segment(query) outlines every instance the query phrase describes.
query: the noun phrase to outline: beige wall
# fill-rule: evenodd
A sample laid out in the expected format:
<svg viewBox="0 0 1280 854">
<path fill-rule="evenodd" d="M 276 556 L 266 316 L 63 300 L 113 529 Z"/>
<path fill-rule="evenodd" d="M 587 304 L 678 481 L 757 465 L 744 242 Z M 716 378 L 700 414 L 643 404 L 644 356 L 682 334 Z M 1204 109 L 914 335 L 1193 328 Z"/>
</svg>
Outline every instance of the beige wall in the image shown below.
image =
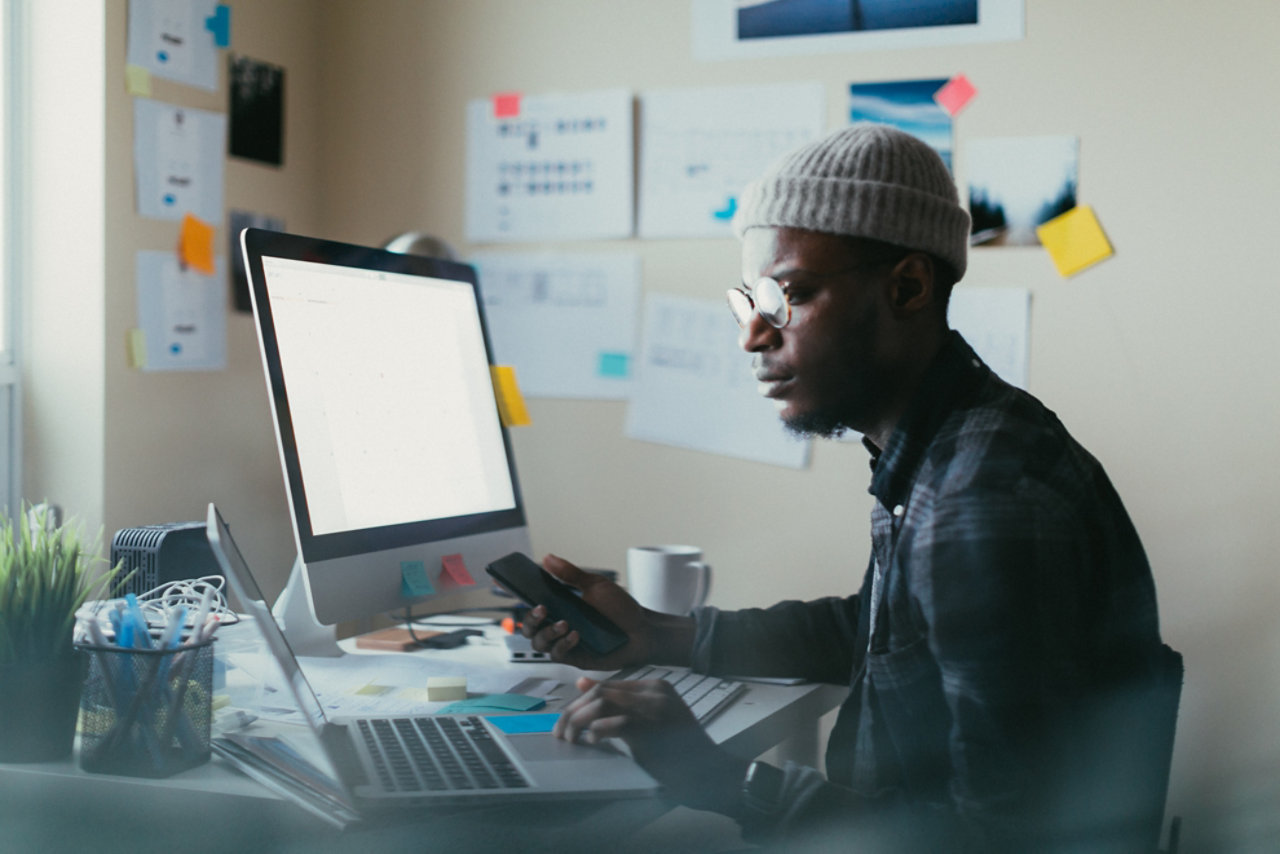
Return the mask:
<svg viewBox="0 0 1280 854">
<path fill-rule="evenodd" d="M 981 94 L 956 122 L 957 174 L 963 180 L 965 142 L 992 135 L 1076 134 L 1081 140 L 1080 199 L 1096 208 L 1118 255 L 1076 279 L 1061 280 L 1039 249 L 975 250 L 966 283 L 1030 288 L 1033 294 L 1031 386 L 1106 465 L 1144 537 L 1154 566 L 1167 639 L 1185 654 L 1188 667 L 1170 808 L 1187 816 L 1186 842 L 1248 851 L 1232 834 L 1280 833 L 1269 807 L 1280 800 L 1280 582 L 1274 568 L 1280 533 L 1275 523 L 1280 344 L 1271 331 L 1280 301 L 1269 275 L 1280 193 L 1280 120 L 1269 106 L 1280 20 L 1272 0 L 1210 4 L 1179 0 L 1027 0 L 1027 36 L 1022 42 L 707 64 L 690 59 L 689 0 L 242 0 L 234 5 L 234 48 L 288 68 L 286 167 L 281 171 L 230 160 L 226 204 L 282 215 L 291 229 L 371 244 L 403 229 L 433 230 L 468 252 L 462 231 L 465 102 L 503 89 L 539 92 L 819 80 L 827 85 L 831 126 L 841 123 L 847 83 L 967 74 Z M 133 252 L 172 246 L 175 227 L 138 218 L 132 203 L 129 102 L 122 90 L 125 0 L 106 4 L 105 275 L 64 286 L 100 314 L 75 345 L 90 378 L 83 431 L 45 419 L 74 387 L 68 378 L 28 374 L 38 435 L 28 440 L 28 493 L 82 502 L 109 527 L 199 517 L 210 498 L 223 503 L 274 587 L 281 584 L 292 552 L 266 402 L 249 319 L 231 315 L 227 372 L 148 376 L 125 368 L 122 341 L 133 321 Z M 718 572 L 714 602 L 728 607 L 854 590 L 868 551 L 865 453 L 855 445 L 819 444 L 809 470 L 797 472 L 626 440 L 621 403 L 532 400 L 533 427 L 516 431 L 515 443 L 538 553 L 553 550 L 590 565 L 620 566 L 625 546 L 642 541 L 693 541 L 704 547 Z M 645 291 L 717 298 L 737 274 L 736 246 L 729 239 L 556 244 L 561 249 L 621 249 L 642 254 Z M 158 98 L 221 110 L 224 96 L 156 83 Z M 58 316 L 50 309 L 29 316 L 42 329 Z M 66 473 L 84 470 L 87 487 Z"/>
</svg>

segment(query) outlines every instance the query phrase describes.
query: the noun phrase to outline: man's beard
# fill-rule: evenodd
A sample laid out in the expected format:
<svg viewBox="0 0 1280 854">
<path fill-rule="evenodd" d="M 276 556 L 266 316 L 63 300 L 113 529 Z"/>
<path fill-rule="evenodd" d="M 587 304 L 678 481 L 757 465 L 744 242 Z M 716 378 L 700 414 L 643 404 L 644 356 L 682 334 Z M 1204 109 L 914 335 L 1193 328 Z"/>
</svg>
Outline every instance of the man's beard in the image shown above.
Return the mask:
<svg viewBox="0 0 1280 854">
<path fill-rule="evenodd" d="M 802 437 L 834 438 L 849 430 L 864 432 L 886 397 L 885 376 L 876 366 L 875 355 L 876 349 L 878 306 L 874 304 L 850 327 L 845 345 L 837 354 L 833 368 L 842 373 L 829 387 L 830 392 L 825 402 L 813 410 L 783 419 L 784 426 L 795 435 Z"/>
</svg>

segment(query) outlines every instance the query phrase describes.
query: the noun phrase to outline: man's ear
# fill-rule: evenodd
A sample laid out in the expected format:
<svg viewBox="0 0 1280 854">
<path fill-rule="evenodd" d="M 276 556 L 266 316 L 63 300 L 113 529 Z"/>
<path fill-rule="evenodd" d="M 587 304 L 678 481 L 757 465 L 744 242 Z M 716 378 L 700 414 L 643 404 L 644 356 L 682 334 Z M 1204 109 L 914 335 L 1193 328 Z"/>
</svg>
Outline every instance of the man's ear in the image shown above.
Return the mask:
<svg viewBox="0 0 1280 854">
<path fill-rule="evenodd" d="M 924 252 L 912 252 L 901 259 L 894 267 L 890 276 L 890 306 L 897 317 L 904 318 L 917 314 L 929 306 L 934 302 L 935 272 L 932 258 Z"/>
</svg>

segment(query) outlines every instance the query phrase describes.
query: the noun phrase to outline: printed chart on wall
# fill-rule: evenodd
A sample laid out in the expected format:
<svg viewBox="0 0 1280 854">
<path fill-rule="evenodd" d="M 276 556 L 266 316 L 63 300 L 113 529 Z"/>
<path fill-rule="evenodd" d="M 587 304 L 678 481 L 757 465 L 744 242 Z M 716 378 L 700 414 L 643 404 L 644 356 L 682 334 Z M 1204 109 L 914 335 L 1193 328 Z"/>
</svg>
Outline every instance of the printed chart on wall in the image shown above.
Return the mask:
<svg viewBox="0 0 1280 854">
<path fill-rule="evenodd" d="M 134 98 L 134 159 L 138 212 L 145 217 L 180 221 L 185 213 L 192 213 L 207 222 L 221 222 L 223 215 L 223 185 L 226 115 L 197 109 L 177 106 L 143 98 Z"/>
<path fill-rule="evenodd" d="M 515 367 L 525 397 L 620 399 L 627 397 L 630 390 L 641 282 L 639 257 L 629 253 L 543 253 L 539 254 L 481 253 L 469 259 L 478 269 L 480 290 L 496 363 Z"/>
<path fill-rule="evenodd" d="M 467 118 L 466 239 L 477 242 L 613 238 L 629 237 L 633 230 L 633 127 L 631 94 L 623 89 L 569 95 L 501 96 L 469 102 Z"/>
<path fill-rule="evenodd" d="M 785 85 L 649 91 L 642 95 L 639 233 L 641 237 L 731 237 L 730 223 L 742 188 L 781 154 L 818 136 L 824 128 L 825 102 L 823 86 L 817 82 Z"/>
<path fill-rule="evenodd" d="M 723 302 L 655 294 L 646 298 L 640 363 L 626 418 L 626 437 L 793 468 L 804 468 L 808 463 L 810 442 L 793 436 L 784 429 L 771 402 L 758 394 L 750 356 L 737 347 L 737 330 Z"/>
<path fill-rule="evenodd" d="M 219 19 L 216 0 L 130 0 L 128 30 L 128 64 L 146 69 L 150 74 L 212 91 L 217 89 L 218 41 L 215 36 L 216 23 Z"/>
<path fill-rule="evenodd" d="M 147 371 L 182 370 L 210 370 L 226 368 L 227 355 L 226 324 L 226 284 L 221 260 L 212 276 L 202 274 L 191 268 L 182 268 L 173 252 L 141 251 L 136 254 L 136 293 L 138 323 L 145 340 L 145 361 L 138 366 Z"/>
</svg>

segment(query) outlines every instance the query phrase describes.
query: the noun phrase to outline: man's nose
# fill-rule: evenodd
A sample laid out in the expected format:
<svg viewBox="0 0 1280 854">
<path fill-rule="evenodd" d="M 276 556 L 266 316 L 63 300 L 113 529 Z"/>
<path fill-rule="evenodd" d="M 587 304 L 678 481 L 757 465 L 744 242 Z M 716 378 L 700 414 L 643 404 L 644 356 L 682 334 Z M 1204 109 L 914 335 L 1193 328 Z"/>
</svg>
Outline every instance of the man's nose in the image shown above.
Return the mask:
<svg viewBox="0 0 1280 854">
<path fill-rule="evenodd" d="M 764 319 L 759 312 L 753 312 L 748 321 L 740 330 L 738 344 L 744 351 L 753 353 L 775 348 L 780 340 L 781 331 Z"/>
</svg>

